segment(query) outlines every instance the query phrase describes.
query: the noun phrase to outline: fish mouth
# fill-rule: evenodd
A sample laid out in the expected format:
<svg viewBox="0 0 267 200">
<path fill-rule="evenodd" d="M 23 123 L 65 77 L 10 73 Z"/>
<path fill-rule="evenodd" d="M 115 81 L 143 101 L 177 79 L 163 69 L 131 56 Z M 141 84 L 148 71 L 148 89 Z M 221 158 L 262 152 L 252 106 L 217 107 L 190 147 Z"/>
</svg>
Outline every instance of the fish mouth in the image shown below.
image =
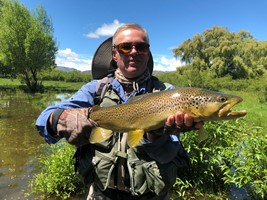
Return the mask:
<svg viewBox="0 0 267 200">
<path fill-rule="evenodd" d="M 243 101 L 243 99 L 239 97 L 237 97 L 233 99 L 232 100 L 230 103 L 226 104 L 220 108 L 219 113 L 218 111 L 218 116 L 223 119 L 235 119 L 240 117 L 244 117 L 247 113 L 248 112 L 244 110 L 238 111 L 232 111 L 231 108 L 235 105 Z"/>
</svg>

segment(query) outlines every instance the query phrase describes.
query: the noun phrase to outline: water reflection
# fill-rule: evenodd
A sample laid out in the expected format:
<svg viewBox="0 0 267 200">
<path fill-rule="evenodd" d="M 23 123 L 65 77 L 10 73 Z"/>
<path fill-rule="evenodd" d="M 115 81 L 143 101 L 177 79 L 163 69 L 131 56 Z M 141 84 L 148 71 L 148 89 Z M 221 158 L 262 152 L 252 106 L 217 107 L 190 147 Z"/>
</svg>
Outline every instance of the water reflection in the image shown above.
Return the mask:
<svg viewBox="0 0 267 200">
<path fill-rule="evenodd" d="M 26 189 L 28 181 L 32 173 L 34 156 L 36 150 L 40 144 L 44 143 L 44 141 L 38 134 L 35 129 L 35 121 L 40 112 L 37 108 L 33 107 L 30 101 L 31 97 L 26 94 L 19 92 L 14 92 L 0 91 L 0 150 L 1 154 L 0 161 L 0 199 L 16 199 L 18 198 L 23 199 L 22 189 Z"/>
</svg>

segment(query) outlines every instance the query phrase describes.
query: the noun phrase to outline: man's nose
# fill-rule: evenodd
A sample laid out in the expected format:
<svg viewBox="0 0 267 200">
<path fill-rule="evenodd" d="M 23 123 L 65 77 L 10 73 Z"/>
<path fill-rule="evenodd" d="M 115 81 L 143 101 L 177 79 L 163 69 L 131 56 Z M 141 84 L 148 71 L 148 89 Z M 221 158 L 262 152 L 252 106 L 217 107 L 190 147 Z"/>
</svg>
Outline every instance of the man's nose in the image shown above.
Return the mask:
<svg viewBox="0 0 267 200">
<path fill-rule="evenodd" d="M 137 49 L 136 51 L 135 46 L 132 46 L 132 48 L 130 54 L 137 54 Z"/>
</svg>

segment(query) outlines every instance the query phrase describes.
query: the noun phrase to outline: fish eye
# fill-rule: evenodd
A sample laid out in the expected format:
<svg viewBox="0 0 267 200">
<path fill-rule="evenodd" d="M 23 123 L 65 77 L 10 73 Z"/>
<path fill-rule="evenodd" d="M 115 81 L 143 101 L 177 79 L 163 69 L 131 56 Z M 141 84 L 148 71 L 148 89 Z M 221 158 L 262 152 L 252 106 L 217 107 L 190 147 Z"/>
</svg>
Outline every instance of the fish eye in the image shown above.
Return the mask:
<svg viewBox="0 0 267 200">
<path fill-rule="evenodd" d="M 227 98 L 223 96 L 221 96 L 220 98 L 219 96 L 219 101 L 222 102 L 226 102 L 227 100 Z"/>
</svg>

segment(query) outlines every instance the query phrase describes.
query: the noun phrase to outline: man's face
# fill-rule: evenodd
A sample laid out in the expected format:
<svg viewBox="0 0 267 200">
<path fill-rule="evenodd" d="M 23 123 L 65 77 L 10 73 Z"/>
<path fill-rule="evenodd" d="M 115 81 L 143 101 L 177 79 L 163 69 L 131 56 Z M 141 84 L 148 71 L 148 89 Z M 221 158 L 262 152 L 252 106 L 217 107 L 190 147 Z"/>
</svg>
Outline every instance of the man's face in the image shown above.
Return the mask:
<svg viewBox="0 0 267 200">
<path fill-rule="evenodd" d="M 113 58 L 116 62 L 119 69 L 126 78 L 134 78 L 139 76 L 144 73 L 147 67 L 147 65 L 149 58 L 149 53 L 142 52 L 137 50 L 142 49 L 142 45 L 146 45 L 145 35 L 142 31 L 134 29 L 129 29 L 123 31 L 118 34 L 114 41 L 115 45 L 118 45 L 124 43 L 128 43 L 128 50 L 129 48 L 129 43 L 137 45 L 137 48 L 135 45 L 131 46 L 130 44 L 131 51 L 130 49 L 129 52 L 125 53 L 121 51 L 118 50 L 118 48 L 113 49 L 112 53 L 113 57 Z M 141 44 L 141 49 L 140 47 Z"/>
</svg>

